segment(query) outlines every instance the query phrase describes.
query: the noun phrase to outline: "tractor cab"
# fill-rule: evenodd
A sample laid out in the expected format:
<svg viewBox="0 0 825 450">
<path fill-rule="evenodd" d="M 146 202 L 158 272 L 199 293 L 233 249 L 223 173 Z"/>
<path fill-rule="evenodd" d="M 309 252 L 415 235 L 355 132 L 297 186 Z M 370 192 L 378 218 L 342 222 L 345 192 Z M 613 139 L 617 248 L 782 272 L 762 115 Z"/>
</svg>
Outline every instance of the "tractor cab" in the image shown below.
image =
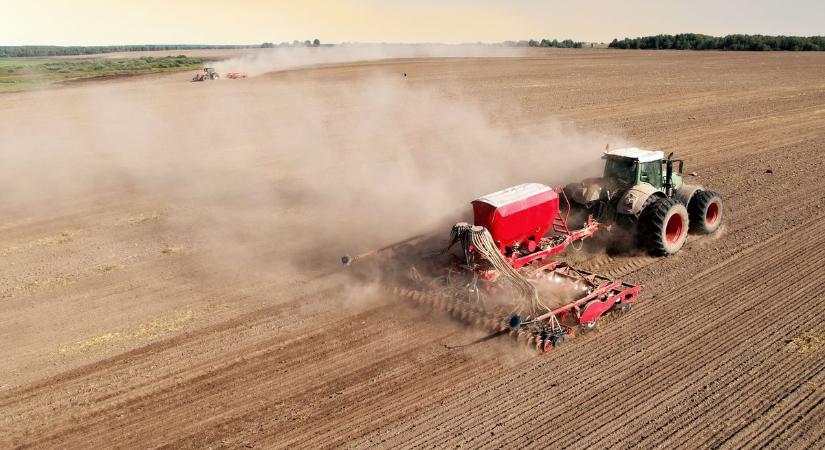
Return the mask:
<svg viewBox="0 0 825 450">
<path fill-rule="evenodd" d="M 625 148 L 607 151 L 603 157 L 605 161 L 604 178 L 607 183 L 616 188 L 629 188 L 644 183 L 648 184 L 661 191 L 678 189 L 682 181 L 683 161 L 671 159 L 672 154 L 665 160 L 663 151 L 646 150 L 635 148 Z M 674 174 L 673 163 L 678 163 L 678 170 Z"/>
</svg>

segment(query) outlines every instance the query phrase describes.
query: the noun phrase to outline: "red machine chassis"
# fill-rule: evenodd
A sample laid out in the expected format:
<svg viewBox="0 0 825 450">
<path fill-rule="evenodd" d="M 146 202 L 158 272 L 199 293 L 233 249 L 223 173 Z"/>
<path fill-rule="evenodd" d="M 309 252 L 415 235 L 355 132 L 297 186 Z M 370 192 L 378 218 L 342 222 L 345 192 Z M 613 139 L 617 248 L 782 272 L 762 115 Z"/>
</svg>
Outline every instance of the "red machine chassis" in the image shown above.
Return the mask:
<svg viewBox="0 0 825 450">
<path fill-rule="evenodd" d="M 528 275 L 528 279 L 535 282 L 541 282 L 553 277 L 561 277 L 573 282 L 585 282 L 591 285 L 586 295 L 563 306 L 556 308 L 530 320 L 530 327 L 513 328 L 506 317 L 459 302 L 445 294 L 424 290 L 394 287 L 391 292 L 404 298 L 450 314 L 455 318 L 465 323 L 477 325 L 495 334 L 508 334 L 518 341 L 545 352 L 562 343 L 563 339 L 551 339 L 551 335 L 543 335 L 535 330 L 552 325 L 553 318 L 557 319 L 563 329 L 563 335 L 574 337 L 577 327 L 586 332 L 592 329 L 598 319 L 611 312 L 624 313 L 629 311 L 633 302 L 638 298 L 641 286 L 628 284 L 620 280 L 611 280 L 605 277 L 575 269 L 568 265 L 557 261 L 547 261 L 531 270 L 532 275 Z"/>
<path fill-rule="evenodd" d="M 556 212 L 552 225 L 553 234 L 542 238 L 539 245 L 532 244 L 528 252 L 522 253 L 521 246 L 516 245 L 503 256 L 507 264 L 518 271 L 521 277 L 534 284 L 561 282 L 581 289 L 583 295 L 559 307 L 534 312 L 524 318 L 506 312 L 485 310 L 479 304 L 451 297 L 448 289 L 435 288 L 426 284 L 415 283 L 405 287 L 395 287 L 391 290 L 402 297 L 449 313 L 461 321 L 482 326 L 496 335 L 507 334 L 542 351 L 547 351 L 561 344 L 566 336 L 574 335 L 577 327 L 584 331 L 592 329 L 599 318 L 610 312 L 627 312 L 638 297 L 641 287 L 574 268 L 566 263 L 551 259 L 552 255 L 559 254 L 575 242 L 590 238 L 602 225 L 589 218 L 582 228 L 571 232 L 567 224 L 569 218 L 570 204 L 562 189 L 557 189 L 559 196 L 567 205 L 567 213 L 563 214 L 560 207 Z M 484 260 L 473 262 L 456 261 L 455 267 L 468 276 L 468 292 L 489 292 L 495 289 L 500 274 Z M 362 258 L 397 248 L 421 238 L 417 236 L 412 238 L 353 257 L 345 256 L 341 260 L 344 265 L 349 265 Z M 460 232 L 470 230 L 470 225 L 464 223 L 454 226 L 454 245 Z M 473 245 L 465 243 L 465 255 L 475 251 Z M 413 266 L 413 272 L 421 276 Z"/>
<path fill-rule="evenodd" d="M 570 335 L 574 330 L 566 324 L 571 323 L 585 327 L 585 329 L 592 328 L 598 318 L 612 309 L 624 312 L 629 310 L 629 305 L 636 300 L 641 289 L 641 285 L 632 285 L 619 280 L 612 280 L 606 277 L 576 269 L 568 265 L 554 261 L 549 261 L 537 269 L 545 275 L 563 277 L 575 282 L 582 280 L 591 285 L 587 295 L 538 317 L 534 320 L 543 321 L 549 320 L 553 314 L 567 329 Z"/>
</svg>

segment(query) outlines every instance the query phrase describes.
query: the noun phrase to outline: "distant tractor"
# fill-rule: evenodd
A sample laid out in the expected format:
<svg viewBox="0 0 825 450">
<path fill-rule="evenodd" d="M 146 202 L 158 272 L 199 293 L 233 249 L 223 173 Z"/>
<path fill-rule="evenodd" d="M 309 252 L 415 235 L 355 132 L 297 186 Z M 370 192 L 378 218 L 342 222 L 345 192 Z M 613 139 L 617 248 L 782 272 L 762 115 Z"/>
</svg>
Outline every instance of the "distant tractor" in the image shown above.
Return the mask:
<svg viewBox="0 0 825 450">
<path fill-rule="evenodd" d="M 203 70 L 195 74 L 195 75 L 192 79 L 192 81 L 218 80 L 220 77 L 218 73 L 216 72 L 214 68 L 204 68 Z"/>
<path fill-rule="evenodd" d="M 682 247 L 687 237 L 688 230 L 702 234 L 710 234 L 718 229 L 722 222 L 723 210 L 720 194 L 705 190 L 701 186 L 686 184 L 683 179 L 684 161 L 672 159 L 672 152 L 665 160 L 663 152 L 631 148 L 608 150 L 604 156 L 605 164 L 603 177 L 586 179 L 581 182 L 568 185 L 564 190 L 571 204 L 571 213 L 581 212 L 583 216 L 590 215 L 599 222 L 612 224 L 635 234 L 641 244 L 655 255 L 669 255 L 678 252 Z M 678 164 L 678 170 L 674 173 L 674 164 Z"/>
</svg>

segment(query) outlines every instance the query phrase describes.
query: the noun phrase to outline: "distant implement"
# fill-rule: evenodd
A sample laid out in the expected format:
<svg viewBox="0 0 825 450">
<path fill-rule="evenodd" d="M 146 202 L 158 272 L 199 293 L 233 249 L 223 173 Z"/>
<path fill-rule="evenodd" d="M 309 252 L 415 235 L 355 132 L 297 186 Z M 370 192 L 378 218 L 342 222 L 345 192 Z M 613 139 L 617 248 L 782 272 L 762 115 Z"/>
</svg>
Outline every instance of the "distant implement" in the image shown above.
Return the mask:
<svg viewBox="0 0 825 450">
<path fill-rule="evenodd" d="M 204 68 L 203 70 L 196 73 L 192 79 L 193 82 L 200 82 L 210 80 L 216 80 L 220 79 L 219 73 L 213 68 Z M 244 79 L 248 77 L 245 73 L 237 72 L 229 72 L 225 75 L 227 79 Z"/>
</svg>

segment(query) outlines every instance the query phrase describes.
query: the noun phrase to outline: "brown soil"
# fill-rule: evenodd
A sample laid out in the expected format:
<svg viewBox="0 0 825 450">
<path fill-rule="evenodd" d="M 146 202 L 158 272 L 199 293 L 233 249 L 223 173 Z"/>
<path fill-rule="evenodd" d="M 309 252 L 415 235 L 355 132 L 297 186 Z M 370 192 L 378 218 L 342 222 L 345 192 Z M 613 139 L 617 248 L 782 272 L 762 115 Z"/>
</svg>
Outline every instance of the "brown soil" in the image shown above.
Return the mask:
<svg viewBox="0 0 825 450">
<path fill-rule="evenodd" d="M 15 152 L 36 153 L 78 136 L 78 148 L 98 151 L 101 145 L 60 127 L 66 122 L 98 136 L 117 130 L 106 145 L 144 153 L 118 162 L 141 166 L 180 149 L 188 158 L 222 162 L 217 172 L 155 165 L 127 180 L 87 166 L 69 182 L 56 175 L 76 161 L 46 153 L 18 167 L 35 167 L 31 172 L 12 174 L 0 205 L 0 340 L 4 349 L 0 373 L 0 447 L 156 447 L 184 448 L 293 447 L 554 447 L 775 447 L 822 448 L 825 444 L 825 315 L 825 182 L 825 53 L 626 52 L 601 50 L 539 53 L 526 58 L 423 60 L 344 65 L 212 83 L 188 83 L 185 75 L 85 84 L 52 91 L 6 95 L 0 104 L 0 156 L 11 161 Z M 301 113 L 306 96 L 274 96 L 264 103 L 235 104 L 287 86 L 328 94 L 318 121 L 329 128 L 362 111 L 337 90 L 378 74 L 401 77 L 413 88 L 473 103 L 492 124 L 515 133 L 537 134 L 546 121 L 561 122 L 565 128 L 621 136 L 626 142 L 678 152 L 697 181 L 723 194 L 726 225 L 716 237 L 690 238 L 681 254 L 666 259 L 637 255 L 571 255 L 582 267 L 645 285 L 633 313 L 601 323 L 597 332 L 575 338 L 549 354 L 537 356 L 511 343 L 494 340 L 452 351 L 444 347 L 481 336 L 448 320 L 353 285 L 336 267 L 334 255 L 347 247 L 363 250 L 406 234 L 353 233 L 382 217 L 380 209 L 366 219 L 349 217 L 312 231 L 318 238 L 284 237 L 281 222 L 314 223 L 332 220 L 321 210 L 303 205 L 300 192 L 288 196 L 241 227 L 212 235 L 228 217 L 202 213 L 237 189 L 232 205 L 242 205 L 257 189 L 276 189 L 292 177 L 310 176 L 288 156 L 255 153 L 255 166 L 233 166 L 232 152 L 268 147 L 272 141 L 292 132 L 300 143 L 318 136 L 290 128 L 288 116 Z M 312 176 L 328 177 L 391 158 L 391 147 L 371 145 L 370 133 L 343 134 L 334 168 L 319 159 Z M 191 191 L 199 177 L 232 178 L 220 191 Z M 386 138 L 426 144 L 428 137 L 392 128 Z M 91 110 L 113 115 L 112 96 L 125 119 L 103 117 L 104 126 L 87 120 Z M 216 124 L 229 122 L 238 136 L 210 132 Z M 161 173 L 186 180 L 185 187 L 158 181 Z M 487 186 L 472 186 L 465 193 L 483 194 Z M 534 181 L 512 172 L 509 182 Z M 501 149 L 518 161 L 520 148 Z M 226 243 L 243 234 L 242 247 Z"/>
</svg>

